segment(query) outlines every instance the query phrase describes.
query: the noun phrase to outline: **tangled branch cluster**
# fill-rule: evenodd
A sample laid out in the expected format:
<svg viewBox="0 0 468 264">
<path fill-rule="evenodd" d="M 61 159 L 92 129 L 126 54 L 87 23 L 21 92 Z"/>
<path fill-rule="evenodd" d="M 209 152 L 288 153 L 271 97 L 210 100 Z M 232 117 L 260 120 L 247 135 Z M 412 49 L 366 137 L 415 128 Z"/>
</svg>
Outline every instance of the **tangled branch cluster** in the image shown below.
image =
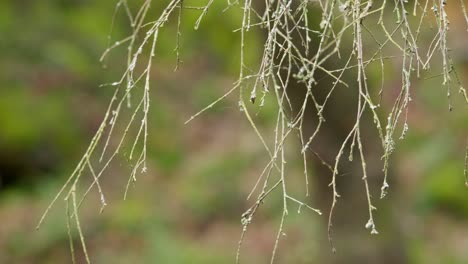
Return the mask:
<svg viewBox="0 0 468 264">
<path fill-rule="evenodd" d="M 375 209 L 369 188 L 363 138 L 361 134 L 361 123 L 364 113 L 370 113 L 379 135 L 384 160 L 381 198 L 385 197 L 389 188 L 387 177 L 390 157 L 394 150 L 396 137 L 403 138 L 408 130 L 407 116 L 412 92 L 411 80 L 429 69 L 433 61 L 442 61 L 441 82 L 447 90 L 449 108 L 452 109 L 451 97 L 454 86 L 468 103 L 466 91 L 462 86 L 453 65 L 447 42 L 450 25 L 446 10 L 447 0 L 395 0 L 391 1 L 353 0 L 266 0 L 262 1 L 242 0 L 228 0 L 224 12 L 243 12 L 239 28 L 233 31 L 240 35 L 240 62 L 239 77 L 230 90 L 187 120 L 189 122 L 234 92 L 239 92 L 239 106 L 266 150 L 269 160 L 248 197 L 257 194 L 255 202 L 242 216 L 243 231 L 239 244 L 239 250 L 246 231 L 260 205 L 276 189 L 281 189 L 283 201 L 282 218 L 272 256 L 273 262 L 283 228 L 284 219 L 288 216 L 289 203 L 293 203 L 321 214 L 318 210 L 290 195 L 286 175 L 285 141 L 290 135 L 299 134 L 302 149 L 306 195 L 309 195 L 306 152 L 314 141 L 327 117 L 323 114 L 325 109 L 333 106 L 328 103 L 340 86 L 352 87 L 358 99 L 354 125 L 342 143 L 333 165 L 328 165 L 332 174 L 330 183 L 333 197 L 328 223 L 329 238 L 333 248 L 331 236 L 334 209 L 340 196 L 336 184 L 339 166 L 345 152 L 357 150 L 362 170 L 362 178 L 366 191 L 369 218 L 365 226 L 373 234 L 378 234 L 372 213 Z M 184 11 L 199 12 L 199 17 L 194 26 L 199 27 L 214 1 L 210 0 L 203 6 L 190 6 L 189 0 L 170 0 L 157 19 L 150 18 L 149 11 L 153 0 L 145 0 L 137 12 L 132 12 L 126 0 L 120 0 L 117 4 L 115 13 L 123 11 L 129 19 L 132 31 L 128 37 L 110 44 L 102 59 L 113 49 L 123 45 L 127 47 L 127 67 L 121 78 L 110 85 L 116 88 L 103 120 L 82 159 L 45 212 L 41 224 L 54 203 L 61 197 L 65 198 L 67 206 L 72 205 L 72 213 L 67 211 L 68 219 L 75 222 L 87 260 L 89 260 L 80 226 L 78 209 L 90 190 L 96 188 L 100 194 L 102 209 L 107 205 L 99 180 L 119 151 L 132 126 L 138 127 L 129 156 L 133 166 L 126 190 L 139 172 L 146 172 L 148 113 L 150 108 L 151 70 L 160 31 L 171 17 L 176 17 L 178 27 L 176 47 L 177 67 L 179 66 L 181 26 Z M 383 82 L 386 60 L 393 60 L 401 63 L 401 86 L 390 111 L 384 116 L 379 110 L 383 85 L 377 97 L 372 95 L 368 77 L 368 66 L 373 63 L 380 64 Z M 269 145 L 257 127 L 249 110 L 248 101 L 264 106 L 266 97 L 273 97 L 278 109 L 273 144 Z M 252 67 L 245 62 L 245 49 L 249 42 L 248 32 L 253 30 L 264 33 L 263 53 L 258 65 Z M 307 90 L 298 113 L 293 114 L 291 101 L 286 91 L 291 82 L 301 83 Z M 307 137 L 302 135 L 307 105 L 313 105 L 317 113 L 317 124 L 313 133 Z M 317 99 L 315 88 L 319 81 L 315 79 L 318 71 L 334 80 L 324 100 Z M 114 128 L 124 110 L 133 114 L 126 122 L 124 133 L 117 140 L 118 144 L 109 151 Z M 77 185 L 87 170 L 94 179 L 85 193 L 78 199 L 76 192 Z M 429 46 L 421 43 L 424 25 L 429 23 L 435 24 L 436 29 Z M 344 64 L 337 68 L 325 67 L 326 61 L 338 57 Z M 350 83 L 343 78 L 344 74 L 351 70 L 356 73 L 355 83 Z M 368 20 L 380 27 L 379 33 L 374 32 L 367 27 Z M 320 23 L 315 23 L 311 17 L 312 12 L 321 14 Z M 459 3 L 467 24 L 468 20 L 463 0 Z M 367 48 L 364 44 L 364 38 L 372 39 L 372 48 Z M 352 48 L 344 48 L 347 38 L 352 38 Z M 100 164 L 94 165 L 90 160 L 95 156 L 99 157 Z M 386 52 L 398 50 L 399 56 L 390 56 Z M 98 144 L 104 145 L 102 152 L 97 151 Z"/>
</svg>

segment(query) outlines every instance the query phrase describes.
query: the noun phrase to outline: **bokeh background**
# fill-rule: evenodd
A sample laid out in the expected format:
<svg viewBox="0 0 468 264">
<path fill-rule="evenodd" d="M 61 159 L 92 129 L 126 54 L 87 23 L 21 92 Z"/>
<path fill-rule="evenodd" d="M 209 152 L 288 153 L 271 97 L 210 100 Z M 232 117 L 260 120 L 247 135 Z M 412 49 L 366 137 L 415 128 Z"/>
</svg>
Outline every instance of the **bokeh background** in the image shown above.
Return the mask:
<svg viewBox="0 0 468 264">
<path fill-rule="evenodd" d="M 96 263 L 230 263 L 234 261 L 241 230 L 240 216 L 253 202 L 245 199 L 267 160 L 261 144 L 237 105 L 238 96 L 234 94 L 189 124 L 184 126 L 184 121 L 232 87 L 239 65 L 239 34 L 233 32 L 240 24 L 240 10 L 222 13 L 225 1 L 216 2 L 197 31 L 192 28 L 199 12 L 185 11 L 182 25 L 181 68 L 175 73 L 176 20 L 171 19 L 163 31 L 153 69 L 149 146 L 149 167 L 147 173 L 140 175 L 127 200 L 122 199 L 130 168 L 124 154 L 116 159 L 103 178 L 102 185 L 109 204 L 101 215 L 98 194 L 92 194 L 81 209 L 81 220 L 91 259 Z M 112 87 L 99 85 L 117 80 L 126 64 L 125 48 L 117 49 L 101 64 L 99 58 L 108 45 L 108 35 L 114 41 L 129 34 L 129 25 L 124 13 L 117 13 L 111 35 L 110 31 L 116 1 L 59 0 L 41 1 L 8 1 L 0 1 L 0 263 L 71 263 L 63 201 L 59 201 L 40 230 L 34 229 L 42 213 L 73 169 L 100 124 L 113 91 Z M 468 138 L 468 107 L 454 90 L 454 111 L 449 112 L 445 89 L 438 78 L 415 80 L 409 118 L 410 131 L 406 139 L 397 142 L 397 150 L 392 159 L 390 199 L 378 201 L 376 205 L 391 208 L 383 213 L 376 212 L 378 226 L 384 228 L 378 236 L 370 236 L 365 228 L 366 212 L 353 212 L 362 218 L 362 225 L 347 225 L 348 233 L 359 234 L 367 240 L 343 240 L 371 253 L 373 244 L 393 237 L 384 227 L 397 225 L 399 243 L 402 248 L 396 253 L 390 249 L 381 257 L 399 253 L 401 263 L 468 263 L 468 189 L 464 185 L 463 173 L 465 150 Z M 326 239 L 326 217 L 305 211 L 290 213 L 276 263 L 332 263 L 330 247 Z M 279 193 L 264 205 L 251 226 L 242 247 L 242 263 L 264 263 L 269 261 L 281 215 L 281 199 Z M 464 84 L 468 83 L 468 36 L 462 14 L 457 6 L 449 7 L 451 18 L 450 44 L 453 48 L 455 63 Z M 272 134 L 277 108 L 268 103 L 255 118 L 263 132 Z M 294 184 L 301 188 L 303 183 L 301 161 L 292 159 L 288 164 Z M 260 54 L 262 37 L 251 34 L 246 56 L 255 58 Z M 397 71 L 394 77 L 386 76 L 386 87 L 398 89 L 400 77 Z M 73 232 L 78 263 L 84 263 L 78 236 Z M 385 263 L 383 259 L 372 259 L 356 262 L 350 258 L 340 263 Z M 156 16 L 164 3 L 154 0 L 152 11 Z M 299 142 L 291 141 L 291 152 L 299 151 Z M 312 205 L 321 203 L 311 198 L 303 198 Z M 139 4 L 137 0 L 130 5 L 135 11 Z M 346 199 L 342 199 L 340 207 L 346 208 Z M 362 190 L 357 194 L 366 202 Z"/>
</svg>

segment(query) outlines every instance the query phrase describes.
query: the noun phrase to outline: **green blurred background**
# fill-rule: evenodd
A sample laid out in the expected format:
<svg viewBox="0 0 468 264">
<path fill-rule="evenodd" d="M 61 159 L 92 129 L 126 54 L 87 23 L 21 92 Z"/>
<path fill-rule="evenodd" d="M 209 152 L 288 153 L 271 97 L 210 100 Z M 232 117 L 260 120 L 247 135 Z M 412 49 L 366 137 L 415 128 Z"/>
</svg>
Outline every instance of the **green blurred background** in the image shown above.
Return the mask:
<svg viewBox="0 0 468 264">
<path fill-rule="evenodd" d="M 226 3 L 221 0 L 209 11 L 198 31 L 192 29 L 199 13 L 185 10 L 182 25 L 181 69 L 175 73 L 176 21 L 172 18 L 162 32 L 154 65 L 149 143 L 149 173 L 140 175 L 127 200 L 122 199 L 130 168 L 125 156 L 118 157 L 104 176 L 102 184 L 109 204 L 100 215 L 98 194 L 92 194 L 80 211 L 84 234 L 93 263 L 233 263 L 241 231 L 240 216 L 253 202 L 245 199 L 267 160 L 264 150 L 237 105 L 238 96 L 233 95 L 189 124 L 184 126 L 184 121 L 232 87 L 239 64 L 239 34 L 231 32 L 240 25 L 241 14 L 240 10 L 221 13 Z M 0 1 L 0 263 L 71 263 L 63 201 L 59 201 L 40 230 L 36 231 L 35 227 L 42 213 L 73 169 L 100 124 L 113 91 L 113 87 L 99 85 L 117 80 L 126 64 L 125 48 L 114 50 L 103 64 L 98 60 L 106 48 L 116 1 L 59 0 L 41 1 L 8 1 Z M 405 263 L 468 263 L 468 189 L 464 187 L 463 171 L 465 146 L 468 135 L 468 107 L 459 96 L 453 96 L 455 111 L 447 112 L 446 92 L 438 80 L 416 81 L 409 118 L 410 130 L 406 139 L 397 143 L 397 150 L 392 161 L 392 187 L 389 200 L 378 201 L 378 205 L 392 207 L 388 214 L 377 215 L 377 225 L 384 227 L 388 221 L 396 222 L 401 234 Z M 324 256 L 331 250 L 326 241 L 326 217 L 304 212 L 290 212 L 285 238 L 281 240 L 277 263 L 329 263 Z M 242 263 L 269 263 L 281 214 L 281 199 L 279 193 L 266 203 L 251 225 L 242 249 Z M 468 73 L 468 57 L 466 25 L 457 10 L 453 10 L 451 42 L 456 53 L 455 62 L 466 85 Z M 256 118 L 263 132 L 272 133 L 276 112 L 275 105 L 267 104 Z M 110 39 L 117 40 L 126 36 L 130 29 L 124 13 L 118 12 Z M 262 46 L 260 37 L 252 33 L 246 56 L 255 61 Z M 362 225 L 348 228 L 372 241 L 386 239 L 387 233 L 371 237 L 365 229 L 366 214 L 362 211 Z M 300 189 L 303 181 L 301 163 L 298 159 L 289 163 L 290 173 L 298 178 L 294 183 Z M 73 235 L 79 263 L 85 263 L 75 231 Z M 387 86 L 398 86 L 399 78 L 397 73 L 393 79 L 387 76 Z M 156 16 L 164 3 L 154 2 L 151 10 Z M 136 1 L 131 7 L 135 11 L 140 2 Z M 311 198 L 309 204 L 318 204 Z M 370 260 L 366 263 L 384 263 Z"/>
</svg>

